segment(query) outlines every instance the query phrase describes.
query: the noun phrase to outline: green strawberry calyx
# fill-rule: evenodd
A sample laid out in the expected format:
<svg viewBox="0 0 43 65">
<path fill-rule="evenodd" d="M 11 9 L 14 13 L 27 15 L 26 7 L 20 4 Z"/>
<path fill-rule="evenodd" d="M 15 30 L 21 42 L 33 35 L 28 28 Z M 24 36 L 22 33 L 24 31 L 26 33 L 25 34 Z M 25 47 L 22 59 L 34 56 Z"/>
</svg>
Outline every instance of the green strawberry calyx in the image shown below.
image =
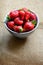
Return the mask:
<svg viewBox="0 0 43 65">
<path fill-rule="evenodd" d="M 6 17 L 8 21 L 12 19 L 10 18 L 8 14 L 7 17 Z"/>
<path fill-rule="evenodd" d="M 21 33 L 23 30 L 22 26 L 19 30 Z"/>
<path fill-rule="evenodd" d="M 34 19 L 32 22 L 35 26 L 37 23 Z"/>
</svg>

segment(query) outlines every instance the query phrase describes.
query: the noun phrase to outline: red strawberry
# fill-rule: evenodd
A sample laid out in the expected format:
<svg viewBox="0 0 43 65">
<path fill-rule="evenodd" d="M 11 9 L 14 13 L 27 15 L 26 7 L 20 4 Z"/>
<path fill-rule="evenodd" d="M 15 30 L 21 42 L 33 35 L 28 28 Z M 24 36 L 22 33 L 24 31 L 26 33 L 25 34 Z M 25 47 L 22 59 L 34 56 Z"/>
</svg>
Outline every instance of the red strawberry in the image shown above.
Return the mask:
<svg viewBox="0 0 43 65">
<path fill-rule="evenodd" d="M 14 21 L 9 21 L 8 23 L 7 21 L 7 26 L 11 29 L 13 29 L 14 23 Z"/>
<path fill-rule="evenodd" d="M 15 26 L 13 27 L 14 31 L 18 32 L 22 32 L 23 30 L 22 26 Z"/>
<path fill-rule="evenodd" d="M 30 13 L 30 11 L 26 11 L 25 14 L 25 19 L 26 21 L 29 20 L 30 16 L 31 11 Z"/>
<path fill-rule="evenodd" d="M 20 17 L 18 17 L 14 19 L 15 24 L 20 25 L 24 24 L 23 23 L 23 21 L 18 18 Z"/>
<path fill-rule="evenodd" d="M 34 28 L 34 24 L 31 23 L 33 22 L 26 22 L 24 25 L 24 29 L 27 31 L 32 30 Z"/>
<path fill-rule="evenodd" d="M 23 8 L 21 9 L 25 11 L 25 12 L 29 10 L 27 8 Z"/>
<path fill-rule="evenodd" d="M 9 13 L 9 17 L 12 19 L 18 16 L 19 16 L 19 14 L 18 10 L 14 10 L 16 11 L 12 11 Z"/>
<path fill-rule="evenodd" d="M 30 14 L 30 20 L 29 18 L 30 21 L 35 20 L 36 22 L 36 15 L 33 13 Z"/>
<path fill-rule="evenodd" d="M 21 20 L 24 20 L 25 12 L 22 10 L 19 11 L 19 12 Z"/>
<path fill-rule="evenodd" d="M 24 16 L 19 17 L 22 19 L 20 20 L 24 20 Z"/>
</svg>

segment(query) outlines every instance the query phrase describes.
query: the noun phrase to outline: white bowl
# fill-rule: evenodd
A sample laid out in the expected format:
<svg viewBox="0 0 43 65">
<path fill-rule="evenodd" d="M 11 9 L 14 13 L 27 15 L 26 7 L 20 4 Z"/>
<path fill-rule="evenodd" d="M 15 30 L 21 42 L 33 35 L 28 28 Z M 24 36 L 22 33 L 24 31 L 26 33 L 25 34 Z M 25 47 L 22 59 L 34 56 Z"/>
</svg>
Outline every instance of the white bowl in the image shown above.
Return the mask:
<svg viewBox="0 0 43 65">
<path fill-rule="evenodd" d="M 16 37 L 21 38 L 25 38 L 31 34 L 29 33 L 31 33 L 35 30 L 36 30 L 39 24 L 39 18 L 37 14 L 36 13 L 32 11 L 34 13 L 35 13 L 35 14 L 37 18 L 37 24 L 33 30 L 27 32 L 19 33 L 16 32 L 11 30 L 7 27 L 6 23 L 7 21 L 5 16 L 4 23 L 4 24 L 7 30 L 11 33 Z"/>
</svg>

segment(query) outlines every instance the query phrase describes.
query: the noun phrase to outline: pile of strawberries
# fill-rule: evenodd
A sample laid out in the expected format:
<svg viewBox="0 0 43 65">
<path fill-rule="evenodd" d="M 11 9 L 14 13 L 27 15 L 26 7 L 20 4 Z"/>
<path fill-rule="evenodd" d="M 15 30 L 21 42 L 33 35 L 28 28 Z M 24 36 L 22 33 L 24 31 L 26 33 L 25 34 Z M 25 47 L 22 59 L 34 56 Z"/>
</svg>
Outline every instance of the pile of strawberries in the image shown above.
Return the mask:
<svg viewBox="0 0 43 65">
<path fill-rule="evenodd" d="M 32 12 L 26 8 L 22 8 L 22 9 L 12 11 L 8 14 L 7 18 L 8 20 L 6 24 L 7 24 L 8 28 L 16 32 L 26 32 L 31 30 L 34 29 L 35 25 L 36 27 L 36 15 Z"/>
</svg>

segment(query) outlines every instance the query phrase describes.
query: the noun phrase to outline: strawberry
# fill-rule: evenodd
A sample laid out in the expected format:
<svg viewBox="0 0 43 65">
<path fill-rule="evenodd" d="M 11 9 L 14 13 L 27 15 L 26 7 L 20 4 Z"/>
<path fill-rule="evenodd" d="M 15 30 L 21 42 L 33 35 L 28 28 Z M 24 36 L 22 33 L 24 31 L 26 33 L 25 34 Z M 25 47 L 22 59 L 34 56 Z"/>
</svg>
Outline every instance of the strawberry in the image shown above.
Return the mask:
<svg viewBox="0 0 43 65">
<path fill-rule="evenodd" d="M 22 32 L 23 30 L 22 26 L 15 26 L 13 27 L 14 31 L 18 32 Z"/>
<path fill-rule="evenodd" d="M 18 16 L 19 16 L 19 14 L 18 10 L 14 10 L 16 11 L 12 11 L 9 13 L 9 17 L 12 19 L 13 19 Z"/>
<path fill-rule="evenodd" d="M 24 20 L 25 12 L 22 10 L 20 10 L 19 13 L 21 20 Z"/>
<path fill-rule="evenodd" d="M 25 19 L 26 21 L 29 20 L 30 16 L 31 11 L 30 13 L 30 11 L 26 11 L 25 14 Z"/>
<path fill-rule="evenodd" d="M 24 16 L 21 16 L 20 19 L 23 20 L 24 20 Z"/>
<path fill-rule="evenodd" d="M 29 10 L 27 8 L 23 8 L 21 9 L 25 11 L 25 12 Z"/>
<path fill-rule="evenodd" d="M 33 29 L 34 28 L 34 24 L 31 23 L 33 22 L 26 22 L 24 25 L 25 32 L 26 31 L 28 31 Z"/>
<path fill-rule="evenodd" d="M 14 23 L 14 21 L 11 21 L 7 22 L 7 24 L 8 28 L 13 29 Z"/>
<path fill-rule="evenodd" d="M 35 20 L 36 22 L 36 15 L 35 14 L 31 12 L 30 15 L 30 20 L 29 18 L 30 21 Z"/>
<path fill-rule="evenodd" d="M 24 24 L 23 23 L 23 21 L 18 18 L 20 17 L 18 17 L 14 19 L 15 24 L 20 25 Z"/>
</svg>

